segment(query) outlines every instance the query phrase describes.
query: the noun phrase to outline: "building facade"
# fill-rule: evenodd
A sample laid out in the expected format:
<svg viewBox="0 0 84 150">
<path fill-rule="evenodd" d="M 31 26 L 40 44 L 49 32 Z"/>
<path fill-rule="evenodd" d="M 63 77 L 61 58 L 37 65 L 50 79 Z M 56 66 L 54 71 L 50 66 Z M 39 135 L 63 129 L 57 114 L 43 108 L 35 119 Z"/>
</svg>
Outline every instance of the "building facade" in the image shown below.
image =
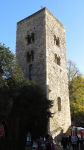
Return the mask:
<svg viewBox="0 0 84 150">
<path fill-rule="evenodd" d="M 24 75 L 25 77 L 30 79 L 30 80 L 34 79 L 36 82 L 38 84 L 44 89 L 47 95 L 47 99 L 54 100 L 54 105 L 51 109 L 51 112 L 55 114 L 54 115 L 51 119 L 50 118 L 48 131 L 53 137 L 54 138 L 58 136 L 60 139 L 60 137 L 63 132 L 67 132 L 68 129 L 71 124 L 70 112 L 69 97 L 68 88 L 67 67 L 66 45 L 65 32 L 65 27 L 53 15 L 47 8 L 44 8 L 32 15 L 24 19 L 17 23 L 17 27 L 16 48 L 16 53 L 17 61 L 20 66 L 24 71 Z"/>
</svg>

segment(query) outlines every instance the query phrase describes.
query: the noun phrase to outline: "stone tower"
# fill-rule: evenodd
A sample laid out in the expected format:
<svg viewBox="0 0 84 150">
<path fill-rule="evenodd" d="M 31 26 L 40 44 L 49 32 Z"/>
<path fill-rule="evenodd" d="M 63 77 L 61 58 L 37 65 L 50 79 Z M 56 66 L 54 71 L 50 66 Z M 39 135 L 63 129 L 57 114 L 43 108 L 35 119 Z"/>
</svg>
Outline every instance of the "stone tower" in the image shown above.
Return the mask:
<svg viewBox="0 0 84 150">
<path fill-rule="evenodd" d="M 67 67 L 66 47 L 65 34 L 65 28 L 63 24 L 56 19 L 54 15 L 46 8 L 44 8 L 32 15 L 22 20 L 17 23 L 17 29 L 16 50 L 16 54 L 17 60 L 22 69 L 25 70 L 24 76 L 30 79 L 30 80 L 34 79 L 38 85 L 39 84 L 46 91 L 48 99 L 54 100 L 54 105 L 52 109 L 51 108 L 51 112 L 55 113 L 53 117 L 53 118 L 50 119 L 48 132 L 54 137 L 58 136 L 59 139 L 61 134 L 61 133 L 67 131 L 71 123 L 70 116 L 70 110 L 69 99 L 68 88 Z"/>
</svg>

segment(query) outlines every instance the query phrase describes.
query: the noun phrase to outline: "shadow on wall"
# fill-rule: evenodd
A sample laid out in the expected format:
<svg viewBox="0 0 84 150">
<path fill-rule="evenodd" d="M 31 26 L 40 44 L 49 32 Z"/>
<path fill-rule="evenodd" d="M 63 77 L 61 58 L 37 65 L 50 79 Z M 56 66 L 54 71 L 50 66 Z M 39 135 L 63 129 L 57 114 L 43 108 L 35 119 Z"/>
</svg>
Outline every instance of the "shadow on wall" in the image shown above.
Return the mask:
<svg viewBox="0 0 84 150">
<path fill-rule="evenodd" d="M 54 135 L 52 136 L 54 140 L 54 141 L 58 143 L 62 141 L 61 140 L 63 136 L 64 132 L 66 135 L 67 136 L 69 136 L 69 130 L 71 127 L 71 125 L 69 126 L 66 132 L 65 133 L 62 127 L 61 128 L 59 123 L 57 120 L 58 124 L 58 128 L 57 128 L 51 132 L 50 131 L 50 135 Z M 57 97 L 58 103 L 58 111 L 61 111 L 61 98 L 59 97 Z M 49 85 L 46 85 L 47 93 L 47 97 L 49 100 L 49 95 L 51 91 L 52 93 L 52 91 L 49 87 Z M 52 100 L 53 100 L 53 99 L 52 98 Z M 55 113 L 56 113 L 56 112 L 55 111 Z"/>
<path fill-rule="evenodd" d="M 55 136 L 53 136 L 53 138 L 56 144 L 57 143 L 61 142 L 61 140 L 63 136 L 64 132 L 66 135 L 67 136 L 69 136 L 69 130 L 71 127 L 70 125 L 66 132 L 65 133 L 61 127 L 60 127 L 53 131 L 52 133 L 56 133 L 60 130 L 61 130 L 59 134 Z"/>
</svg>

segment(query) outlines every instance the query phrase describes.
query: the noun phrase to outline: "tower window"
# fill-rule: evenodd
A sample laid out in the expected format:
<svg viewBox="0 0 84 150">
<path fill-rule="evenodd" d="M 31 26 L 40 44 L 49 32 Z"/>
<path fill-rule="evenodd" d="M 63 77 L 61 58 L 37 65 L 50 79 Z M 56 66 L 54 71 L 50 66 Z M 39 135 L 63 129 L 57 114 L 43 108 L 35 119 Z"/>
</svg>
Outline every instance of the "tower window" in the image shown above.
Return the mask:
<svg viewBox="0 0 84 150">
<path fill-rule="evenodd" d="M 55 36 L 57 35 L 54 35 L 54 36 L 54 44 L 58 46 L 59 46 L 59 38 Z"/>
<path fill-rule="evenodd" d="M 32 41 L 34 41 L 34 33 L 32 33 Z"/>
<path fill-rule="evenodd" d="M 57 62 L 57 54 L 55 54 L 55 60 L 54 60 L 56 64 Z"/>
<path fill-rule="evenodd" d="M 58 99 L 58 111 L 61 111 L 61 98 L 60 97 L 56 98 Z"/>
<path fill-rule="evenodd" d="M 57 56 L 57 54 L 55 54 L 55 58 L 54 62 L 58 64 L 59 66 L 60 64 L 60 57 Z"/>
<path fill-rule="evenodd" d="M 57 57 L 57 64 L 60 65 L 60 57 Z"/>
<path fill-rule="evenodd" d="M 29 45 L 30 42 L 31 44 L 31 36 L 29 34 L 27 40 Z"/>
<path fill-rule="evenodd" d="M 34 52 L 32 50 L 30 55 L 28 51 L 27 53 L 27 62 L 34 61 Z"/>
<path fill-rule="evenodd" d="M 56 44 L 56 35 L 54 35 L 54 44 Z"/>
<path fill-rule="evenodd" d="M 28 44 L 32 43 L 33 41 L 34 43 L 34 33 L 30 34 L 32 35 L 26 35 L 27 43 Z"/>
<path fill-rule="evenodd" d="M 33 65 L 30 65 L 29 68 L 29 79 L 32 80 L 33 78 Z"/>
<path fill-rule="evenodd" d="M 59 38 L 57 36 L 56 41 L 56 45 L 59 46 Z"/>
<path fill-rule="evenodd" d="M 34 53 L 35 52 L 31 51 L 32 59 L 33 62 L 34 60 Z"/>
</svg>

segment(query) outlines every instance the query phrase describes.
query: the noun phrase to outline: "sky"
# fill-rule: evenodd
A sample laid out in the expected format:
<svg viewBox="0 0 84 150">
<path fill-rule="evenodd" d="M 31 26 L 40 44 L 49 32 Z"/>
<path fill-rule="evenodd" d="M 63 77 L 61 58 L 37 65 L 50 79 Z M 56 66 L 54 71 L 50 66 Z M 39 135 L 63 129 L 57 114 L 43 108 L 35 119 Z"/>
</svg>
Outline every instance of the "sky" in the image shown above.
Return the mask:
<svg viewBox="0 0 84 150">
<path fill-rule="evenodd" d="M 84 0 L 0 0 L 0 44 L 2 41 L 2 45 L 3 43 L 7 46 L 5 47 L 10 47 L 10 49 L 15 55 L 16 51 L 16 38 L 17 22 L 23 19 L 40 10 L 42 8 L 39 6 L 47 7 L 48 10 L 65 26 L 66 32 L 66 45 L 67 57 L 67 61 L 70 60 L 75 63 L 77 67 L 84 76 Z"/>
</svg>

